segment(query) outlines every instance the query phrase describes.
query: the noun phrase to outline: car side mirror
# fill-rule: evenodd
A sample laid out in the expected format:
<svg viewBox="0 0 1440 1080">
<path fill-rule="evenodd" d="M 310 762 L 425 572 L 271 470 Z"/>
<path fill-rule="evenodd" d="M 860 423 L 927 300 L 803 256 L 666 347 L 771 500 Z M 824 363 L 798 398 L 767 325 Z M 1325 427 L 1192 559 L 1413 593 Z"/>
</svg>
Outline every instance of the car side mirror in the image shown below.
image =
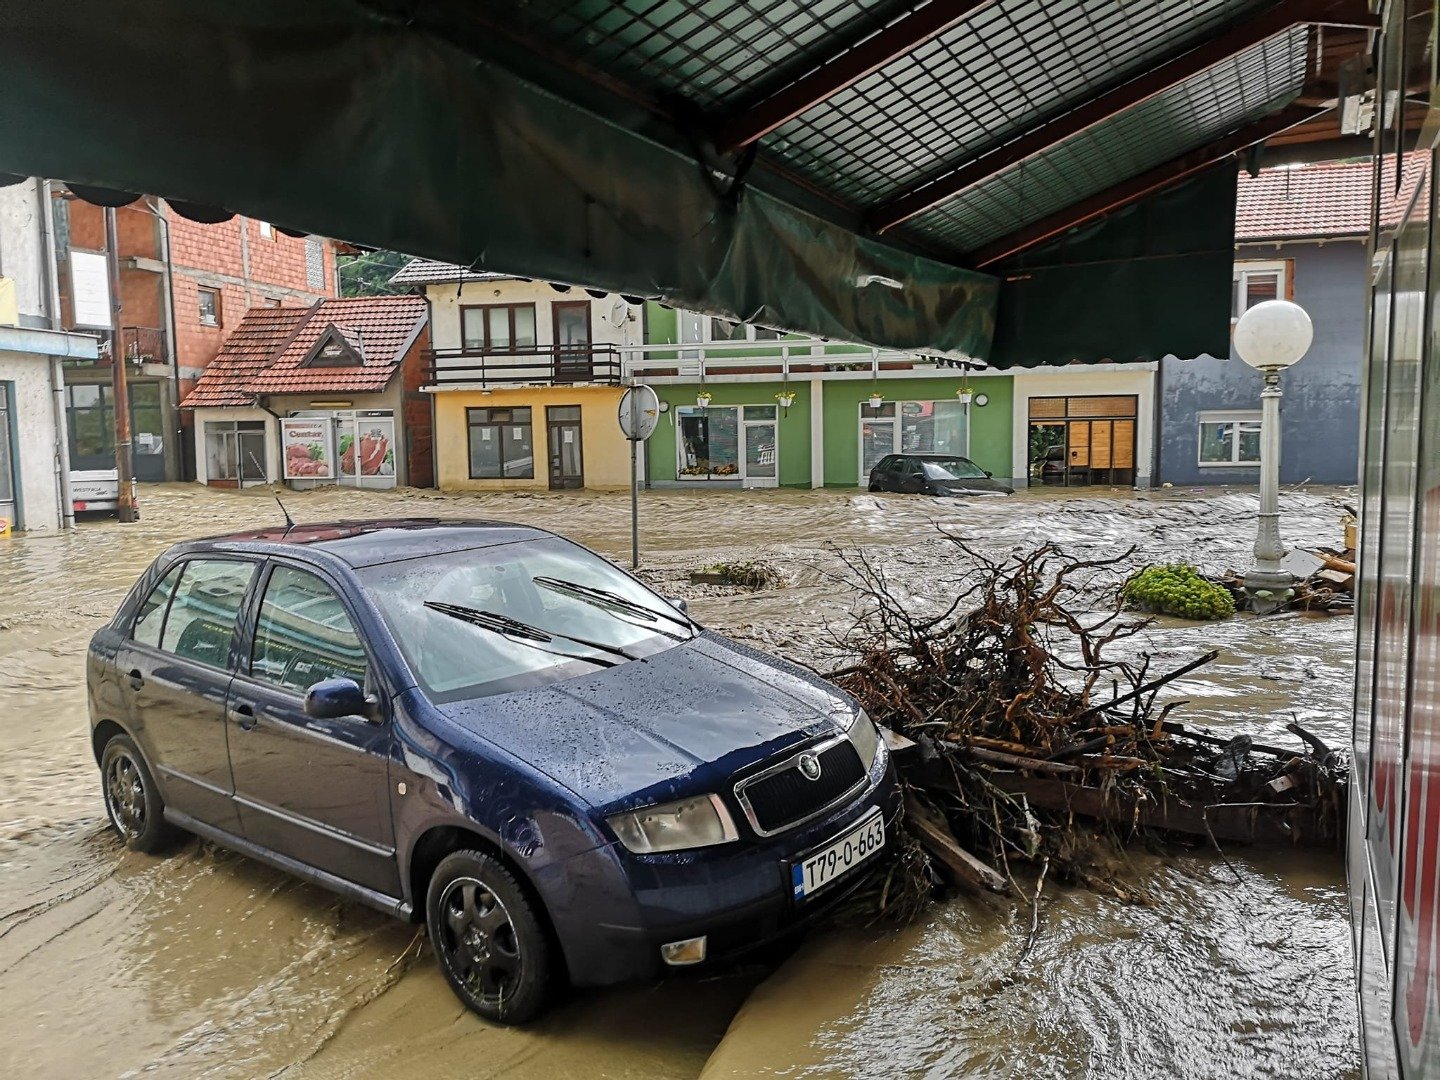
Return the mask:
<svg viewBox="0 0 1440 1080">
<path fill-rule="evenodd" d="M 985 469 L 984 474 L 987 478 L 993 478 L 993 472 Z"/>
<path fill-rule="evenodd" d="M 379 716 L 375 701 L 367 696 L 359 684 L 351 679 L 339 677 L 320 681 L 309 687 L 305 695 L 304 709 L 307 716 L 318 719 L 339 719 L 354 716 L 359 716 L 374 722 Z"/>
<path fill-rule="evenodd" d="M 678 598 L 666 597 L 666 602 L 683 614 L 688 615 L 688 602 L 682 598 Z"/>
</svg>

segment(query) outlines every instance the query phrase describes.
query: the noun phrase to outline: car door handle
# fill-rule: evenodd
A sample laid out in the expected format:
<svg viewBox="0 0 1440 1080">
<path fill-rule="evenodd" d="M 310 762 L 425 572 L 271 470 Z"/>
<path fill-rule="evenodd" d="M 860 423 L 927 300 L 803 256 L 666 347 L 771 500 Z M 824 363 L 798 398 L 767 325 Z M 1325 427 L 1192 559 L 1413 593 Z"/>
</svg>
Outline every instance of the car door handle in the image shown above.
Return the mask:
<svg viewBox="0 0 1440 1080">
<path fill-rule="evenodd" d="M 250 705 L 240 705 L 230 710 L 230 716 L 239 726 L 243 730 L 251 730 L 258 724 L 258 718 Z"/>
<path fill-rule="evenodd" d="M 144 678 L 142 672 L 137 668 L 128 672 L 128 681 L 131 688 L 138 691 L 144 686 Z"/>
</svg>

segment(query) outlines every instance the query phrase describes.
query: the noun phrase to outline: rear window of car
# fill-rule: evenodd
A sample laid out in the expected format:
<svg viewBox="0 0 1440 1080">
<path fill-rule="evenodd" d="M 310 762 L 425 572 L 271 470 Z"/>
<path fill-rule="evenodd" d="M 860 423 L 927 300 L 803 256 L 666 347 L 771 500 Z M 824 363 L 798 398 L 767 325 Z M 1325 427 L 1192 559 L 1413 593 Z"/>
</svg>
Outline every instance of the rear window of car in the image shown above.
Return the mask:
<svg viewBox="0 0 1440 1080">
<path fill-rule="evenodd" d="M 256 569 L 254 562 L 226 559 L 191 559 L 170 570 L 146 598 L 137 617 L 132 636 L 136 641 L 188 659 L 219 667 L 226 667 L 240 608 Z"/>
</svg>

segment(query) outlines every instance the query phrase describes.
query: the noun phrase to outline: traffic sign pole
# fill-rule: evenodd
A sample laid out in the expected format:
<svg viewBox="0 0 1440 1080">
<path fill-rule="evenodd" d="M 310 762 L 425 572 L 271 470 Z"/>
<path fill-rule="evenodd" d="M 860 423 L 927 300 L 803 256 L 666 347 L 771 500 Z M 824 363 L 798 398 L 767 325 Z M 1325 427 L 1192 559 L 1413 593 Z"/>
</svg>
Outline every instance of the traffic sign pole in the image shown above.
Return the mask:
<svg viewBox="0 0 1440 1080">
<path fill-rule="evenodd" d="M 630 463 L 632 530 L 632 569 L 639 569 L 638 488 L 638 443 L 648 439 L 657 425 L 660 407 L 658 396 L 651 387 L 636 384 L 626 390 L 620 402 L 617 418 L 623 434 L 631 444 Z"/>
</svg>

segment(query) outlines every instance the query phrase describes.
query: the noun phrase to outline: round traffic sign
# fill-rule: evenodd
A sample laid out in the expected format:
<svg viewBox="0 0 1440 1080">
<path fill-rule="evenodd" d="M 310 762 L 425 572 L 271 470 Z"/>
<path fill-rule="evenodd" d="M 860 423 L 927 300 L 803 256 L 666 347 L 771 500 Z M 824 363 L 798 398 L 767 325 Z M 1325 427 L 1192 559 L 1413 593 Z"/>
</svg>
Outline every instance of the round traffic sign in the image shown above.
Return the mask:
<svg viewBox="0 0 1440 1080">
<path fill-rule="evenodd" d="M 654 389 L 646 385 L 636 385 L 627 389 L 620 400 L 618 411 L 619 426 L 628 441 L 645 441 L 653 434 L 658 423 L 660 404 L 658 396 Z"/>
</svg>

